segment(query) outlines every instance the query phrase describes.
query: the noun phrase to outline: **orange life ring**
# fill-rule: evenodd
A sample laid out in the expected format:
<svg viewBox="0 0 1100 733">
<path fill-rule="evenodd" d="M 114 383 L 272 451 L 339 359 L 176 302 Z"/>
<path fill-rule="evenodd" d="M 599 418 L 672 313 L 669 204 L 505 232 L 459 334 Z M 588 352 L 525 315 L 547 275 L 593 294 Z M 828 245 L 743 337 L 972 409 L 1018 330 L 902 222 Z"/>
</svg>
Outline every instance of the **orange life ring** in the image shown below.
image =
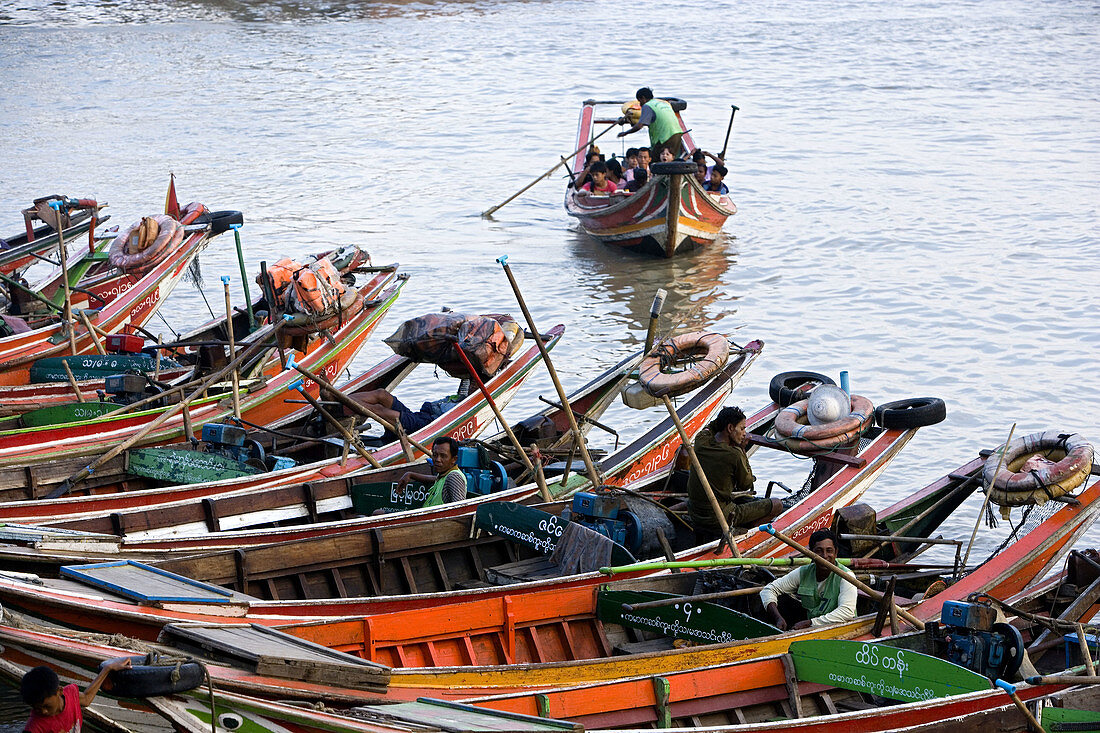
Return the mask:
<svg viewBox="0 0 1100 733">
<path fill-rule="evenodd" d="M 805 451 L 812 450 L 833 449 L 852 442 L 866 431 L 872 423 L 874 410 L 872 403 L 867 398 L 854 394 L 850 396 L 851 404 L 851 411 L 849 415 L 839 420 L 819 425 L 809 425 L 807 416 L 809 399 L 800 400 L 782 409 L 775 418 L 775 429 L 783 439 L 783 443 L 788 449 Z"/>
<path fill-rule="evenodd" d="M 640 364 L 638 382 L 651 394 L 657 397 L 682 395 L 699 387 L 723 367 L 729 358 L 729 344 L 725 336 L 715 333 L 695 332 L 678 336 L 660 343 Z"/>
<path fill-rule="evenodd" d="M 183 226 L 168 215 L 158 214 L 151 217 L 146 217 L 120 232 L 111 245 L 109 256 L 110 263 L 124 272 L 138 271 L 150 269 L 182 242 L 184 235 Z M 147 232 L 152 224 L 157 227 L 157 235 L 153 242 L 144 248 L 135 247 L 131 240 L 141 232 L 144 223 Z"/>
<path fill-rule="evenodd" d="M 986 486 L 991 486 L 990 499 L 1000 506 L 1018 506 L 1030 504 L 1042 504 L 1049 500 L 1068 493 L 1084 482 L 1092 468 L 1094 453 L 1092 445 L 1079 434 L 1066 434 L 1055 431 L 1048 431 L 1019 438 L 1000 448 L 987 458 L 983 470 L 983 480 Z M 1035 467 L 1024 466 L 1035 455 L 1044 459 Z M 1000 451 L 1005 453 L 1002 464 L 999 455 Z"/>
</svg>

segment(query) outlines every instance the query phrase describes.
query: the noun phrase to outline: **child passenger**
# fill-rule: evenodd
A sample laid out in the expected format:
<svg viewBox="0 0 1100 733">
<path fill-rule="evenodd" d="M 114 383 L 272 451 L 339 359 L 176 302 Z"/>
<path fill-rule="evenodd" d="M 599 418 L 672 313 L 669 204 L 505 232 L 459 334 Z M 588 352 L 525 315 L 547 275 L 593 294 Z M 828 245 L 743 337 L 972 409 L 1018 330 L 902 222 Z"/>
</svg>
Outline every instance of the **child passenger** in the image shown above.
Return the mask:
<svg viewBox="0 0 1100 733">
<path fill-rule="evenodd" d="M 582 186 L 581 190 L 596 194 L 610 194 L 616 192 L 617 188 L 616 184 L 608 180 L 608 167 L 606 163 L 602 161 L 597 161 L 589 167 L 589 173 L 592 180 Z"/>
<path fill-rule="evenodd" d="M 710 178 L 704 186 L 706 191 L 722 194 L 728 194 L 730 189 L 722 182 L 727 172 L 726 166 L 717 164 L 712 167 Z"/>
<path fill-rule="evenodd" d="M 632 193 L 642 188 L 646 183 L 648 179 L 648 174 L 646 169 L 639 167 L 632 169 L 632 177 L 626 186 L 626 191 Z"/>
<path fill-rule="evenodd" d="M 109 672 L 131 667 L 131 658 L 125 657 L 110 661 L 91 682 L 82 694 L 74 683 L 61 687 L 58 675 L 50 667 L 41 666 L 31 669 L 21 678 L 20 691 L 22 699 L 31 709 L 31 715 L 24 727 L 24 733 L 80 733 L 83 720 L 82 709 L 92 703 Z"/>
<path fill-rule="evenodd" d="M 608 170 L 608 180 L 616 185 L 617 188 L 622 188 L 626 183 L 623 179 L 623 171 L 621 163 L 618 159 L 613 158 L 606 161 L 606 163 Z"/>
</svg>

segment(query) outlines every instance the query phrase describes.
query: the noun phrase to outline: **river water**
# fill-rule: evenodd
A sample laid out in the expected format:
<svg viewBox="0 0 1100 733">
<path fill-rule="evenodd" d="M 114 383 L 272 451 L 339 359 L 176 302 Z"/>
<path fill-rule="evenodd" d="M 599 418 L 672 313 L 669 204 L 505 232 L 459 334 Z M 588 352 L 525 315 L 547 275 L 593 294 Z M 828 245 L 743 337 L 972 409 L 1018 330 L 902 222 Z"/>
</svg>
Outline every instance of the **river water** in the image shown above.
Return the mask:
<svg viewBox="0 0 1100 733">
<path fill-rule="evenodd" d="M 767 345 L 732 400 L 752 410 L 765 403 L 769 376 L 783 370 L 850 371 L 853 390 L 878 403 L 913 396 L 942 396 L 949 408 L 945 423 L 922 430 L 867 497 L 881 505 L 930 482 L 1008 436 L 1053 429 L 1100 440 L 1094 372 L 1100 340 L 1098 189 L 1100 181 L 1100 16 L 1096 2 L 766 2 L 336 2 L 44 2 L 0 1 L 0 153 L 0 218 L 5 232 L 22 227 L 18 211 L 34 197 L 52 193 L 98 197 L 121 225 L 161 209 L 169 172 L 174 172 L 180 199 L 246 213 L 242 238 L 249 265 L 351 242 L 369 249 L 376 263 L 398 261 L 412 277 L 382 334 L 406 317 L 440 309 L 519 312 L 496 258 L 506 254 L 540 328 L 565 322 L 568 336 L 553 354 L 562 381 L 574 386 L 640 345 L 654 290 L 669 289 L 663 330 L 711 329 Z M 685 118 L 703 148 L 720 151 L 733 104 L 739 107 L 729 141 L 727 180 L 739 209 L 714 247 L 668 261 L 622 253 L 589 240 L 563 211 L 561 170 L 486 220 L 479 216 L 570 153 L 581 99 L 629 99 L 639 85 L 688 100 Z M 181 331 L 208 313 L 199 291 L 183 284 L 151 328 Z M 202 258 L 205 287 L 216 310 L 223 273 L 240 282 L 231 240 L 223 235 Z M 661 417 L 619 406 L 606 416 L 627 437 Z M 554 389 L 541 374 L 507 412 L 521 417 Z M 968 537 L 978 507 L 968 504 L 944 533 Z M 453 385 L 430 377 L 417 380 L 405 394 L 443 394 Z M 642 134 L 600 145 L 606 154 L 644 143 Z M 389 353 L 376 341 L 355 362 L 362 368 Z M 787 470 L 761 457 L 757 477 Z"/>
</svg>

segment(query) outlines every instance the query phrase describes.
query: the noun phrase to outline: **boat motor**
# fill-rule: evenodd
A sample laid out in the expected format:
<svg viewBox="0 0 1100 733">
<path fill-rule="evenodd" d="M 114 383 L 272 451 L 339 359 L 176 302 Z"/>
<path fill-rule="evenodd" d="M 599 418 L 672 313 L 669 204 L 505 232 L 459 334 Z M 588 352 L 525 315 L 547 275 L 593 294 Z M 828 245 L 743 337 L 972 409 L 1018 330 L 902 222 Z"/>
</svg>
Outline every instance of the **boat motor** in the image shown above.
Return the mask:
<svg viewBox="0 0 1100 733">
<path fill-rule="evenodd" d="M 264 470 L 277 470 L 297 465 L 293 459 L 271 456 L 269 461 L 261 444 L 257 441 L 248 439 L 245 429 L 235 425 L 212 423 L 207 423 L 202 426 L 202 441 L 205 445 L 203 452 L 224 457 L 236 462 Z"/>
<path fill-rule="evenodd" d="M 947 660 L 993 679 L 1010 680 L 1021 667 L 1025 650 L 1023 639 L 1019 630 L 1009 624 L 996 621 L 996 611 L 988 604 L 969 601 L 945 601 L 942 608 L 939 632 L 946 643 L 946 656 Z"/>
<path fill-rule="evenodd" d="M 502 490 L 508 486 L 508 476 L 502 464 L 490 460 L 475 446 L 462 446 L 458 448 L 457 465 L 467 477 L 467 491 L 469 495 L 484 495 Z"/>
<path fill-rule="evenodd" d="M 579 523 L 609 538 L 613 541 L 623 546 L 633 554 L 637 552 L 643 542 L 642 524 L 638 516 L 626 508 L 626 504 L 622 497 L 604 493 L 577 492 L 573 497 L 571 507 L 563 512 L 563 519 Z"/>
<path fill-rule="evenodd" d="M 148 382 L 144 375 L 134 374 L 119 374 L 106 377 L 104 381 L 104 395 L 110 395 L 110 402 L 122 405 L 128 405 L 138 401 L 148 396 L 146 389 Z"/>
</svg>

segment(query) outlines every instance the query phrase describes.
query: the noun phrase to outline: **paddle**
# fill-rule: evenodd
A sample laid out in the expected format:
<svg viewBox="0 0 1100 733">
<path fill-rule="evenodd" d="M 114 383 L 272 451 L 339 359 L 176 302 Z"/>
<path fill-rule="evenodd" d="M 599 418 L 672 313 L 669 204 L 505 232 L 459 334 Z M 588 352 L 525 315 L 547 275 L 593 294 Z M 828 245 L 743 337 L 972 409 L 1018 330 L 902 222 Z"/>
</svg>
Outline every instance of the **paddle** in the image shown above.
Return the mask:
<svg viewBox="0 0 1100 733">
<path fill-rule="evenodd" d="M 229 287 L 230 277 L 223 275 L 221 279 L 223 284 L 226 314 L 226 329 L 229 346 L 229 355 L 231 360 L 235 360 L 236 356 L 235 338 L 232 314 L 231 299 Z M 235 367 L 232 373 L 232 399 L 234 419 L 240 420 L 241 416 L 240 408 L 239 373 Z"/>
<path fill-rule="evenodd" d="M 540 181 L 550 176 L 556 169 L 565 164 L 578 154 L 586 149 L 594 142 L 619 124 L 617 121 L 590 139 L 583 145 L 568 156 L 561 159 L 561 161 L 501 203 L 488 209 L 481 214 L 482 217 L 488 217 L 532 187 Z"/>
<path fill-rule="evenodd" d="M 68 331 L 71 352 L 74 356 L 78 354 L 75 335 L 75 326 L 72 311 L 70 285 L 68 279 L 67 252 L 63 232 L 64 227 L 60 208 L 63 202 L 59 201 L 52 201 L 48 204 L 54 211 L 56 218 L 56 226 L 59 246 L 58 250 L 62 273 L 62 282 L 64 294 L 63 312 L 65 321 L 65 327 Z"/>
<path fill-rule="evenodd" d="M 589 475 L 593 487 L 599 487 L 601 483 L 600 476 L 590 455 L 565 391 L 558 377 L 545 345 L 515 279 L 507 262 L 508 256 L 504 254 L 496 260 L 502 267 L 507 277 L 530 329 L 559 397 L 560 402 L 564 408 L 564 413 L 569 421 L 571 431 Z"/>
<path fill-rule="evenodd" d="M 816 562 L 820 566 L 829 570 L 868 595 L 874 600 L 881 603 L 884 595 L 853 576 L 842 571 L 840 567 L 792 539 L 769 524 L 759 528 Z M 910 613 L 893 602 L 896 613 L 919 630 L 924 630 L 925 624 Z"/>
<path fill-rule="evenodd" d="M 245 265 L 239 230 L 242 224 L 234 224 L 230 226 L 234 232 L 236 251 L 242 279 L 242 284 L 244 293 L 250 333 L 257 327 L 253 310 L 251 298 L 249 290 L 247 270 Z"/>
<path fill-rule="evenodd" d="M 724 163 L 730 135 L 735 114 L 739 109 L 739 107 L 735 105 L 731 105 L 731 115 L 723 147 L 718 156 Z"/>
<path fill-rule="evenodd" d="M 382 468 L 380 464 L 363 444 L 357 435 L 352 433 L 323 407 L 320 402 L 307 393 L 302 378 L 287 387 L 288 391 L 297 390 L 302 396 L 324 420 L 337 429 L 343 436 L 345 440 L 345 450 L 340 463 L 341 467 L 345 465 L 347 454 L 346 449 L 348 444 L 354 445 L 358 453 L 364 458 L 375 468 Z"/>
</svg>

